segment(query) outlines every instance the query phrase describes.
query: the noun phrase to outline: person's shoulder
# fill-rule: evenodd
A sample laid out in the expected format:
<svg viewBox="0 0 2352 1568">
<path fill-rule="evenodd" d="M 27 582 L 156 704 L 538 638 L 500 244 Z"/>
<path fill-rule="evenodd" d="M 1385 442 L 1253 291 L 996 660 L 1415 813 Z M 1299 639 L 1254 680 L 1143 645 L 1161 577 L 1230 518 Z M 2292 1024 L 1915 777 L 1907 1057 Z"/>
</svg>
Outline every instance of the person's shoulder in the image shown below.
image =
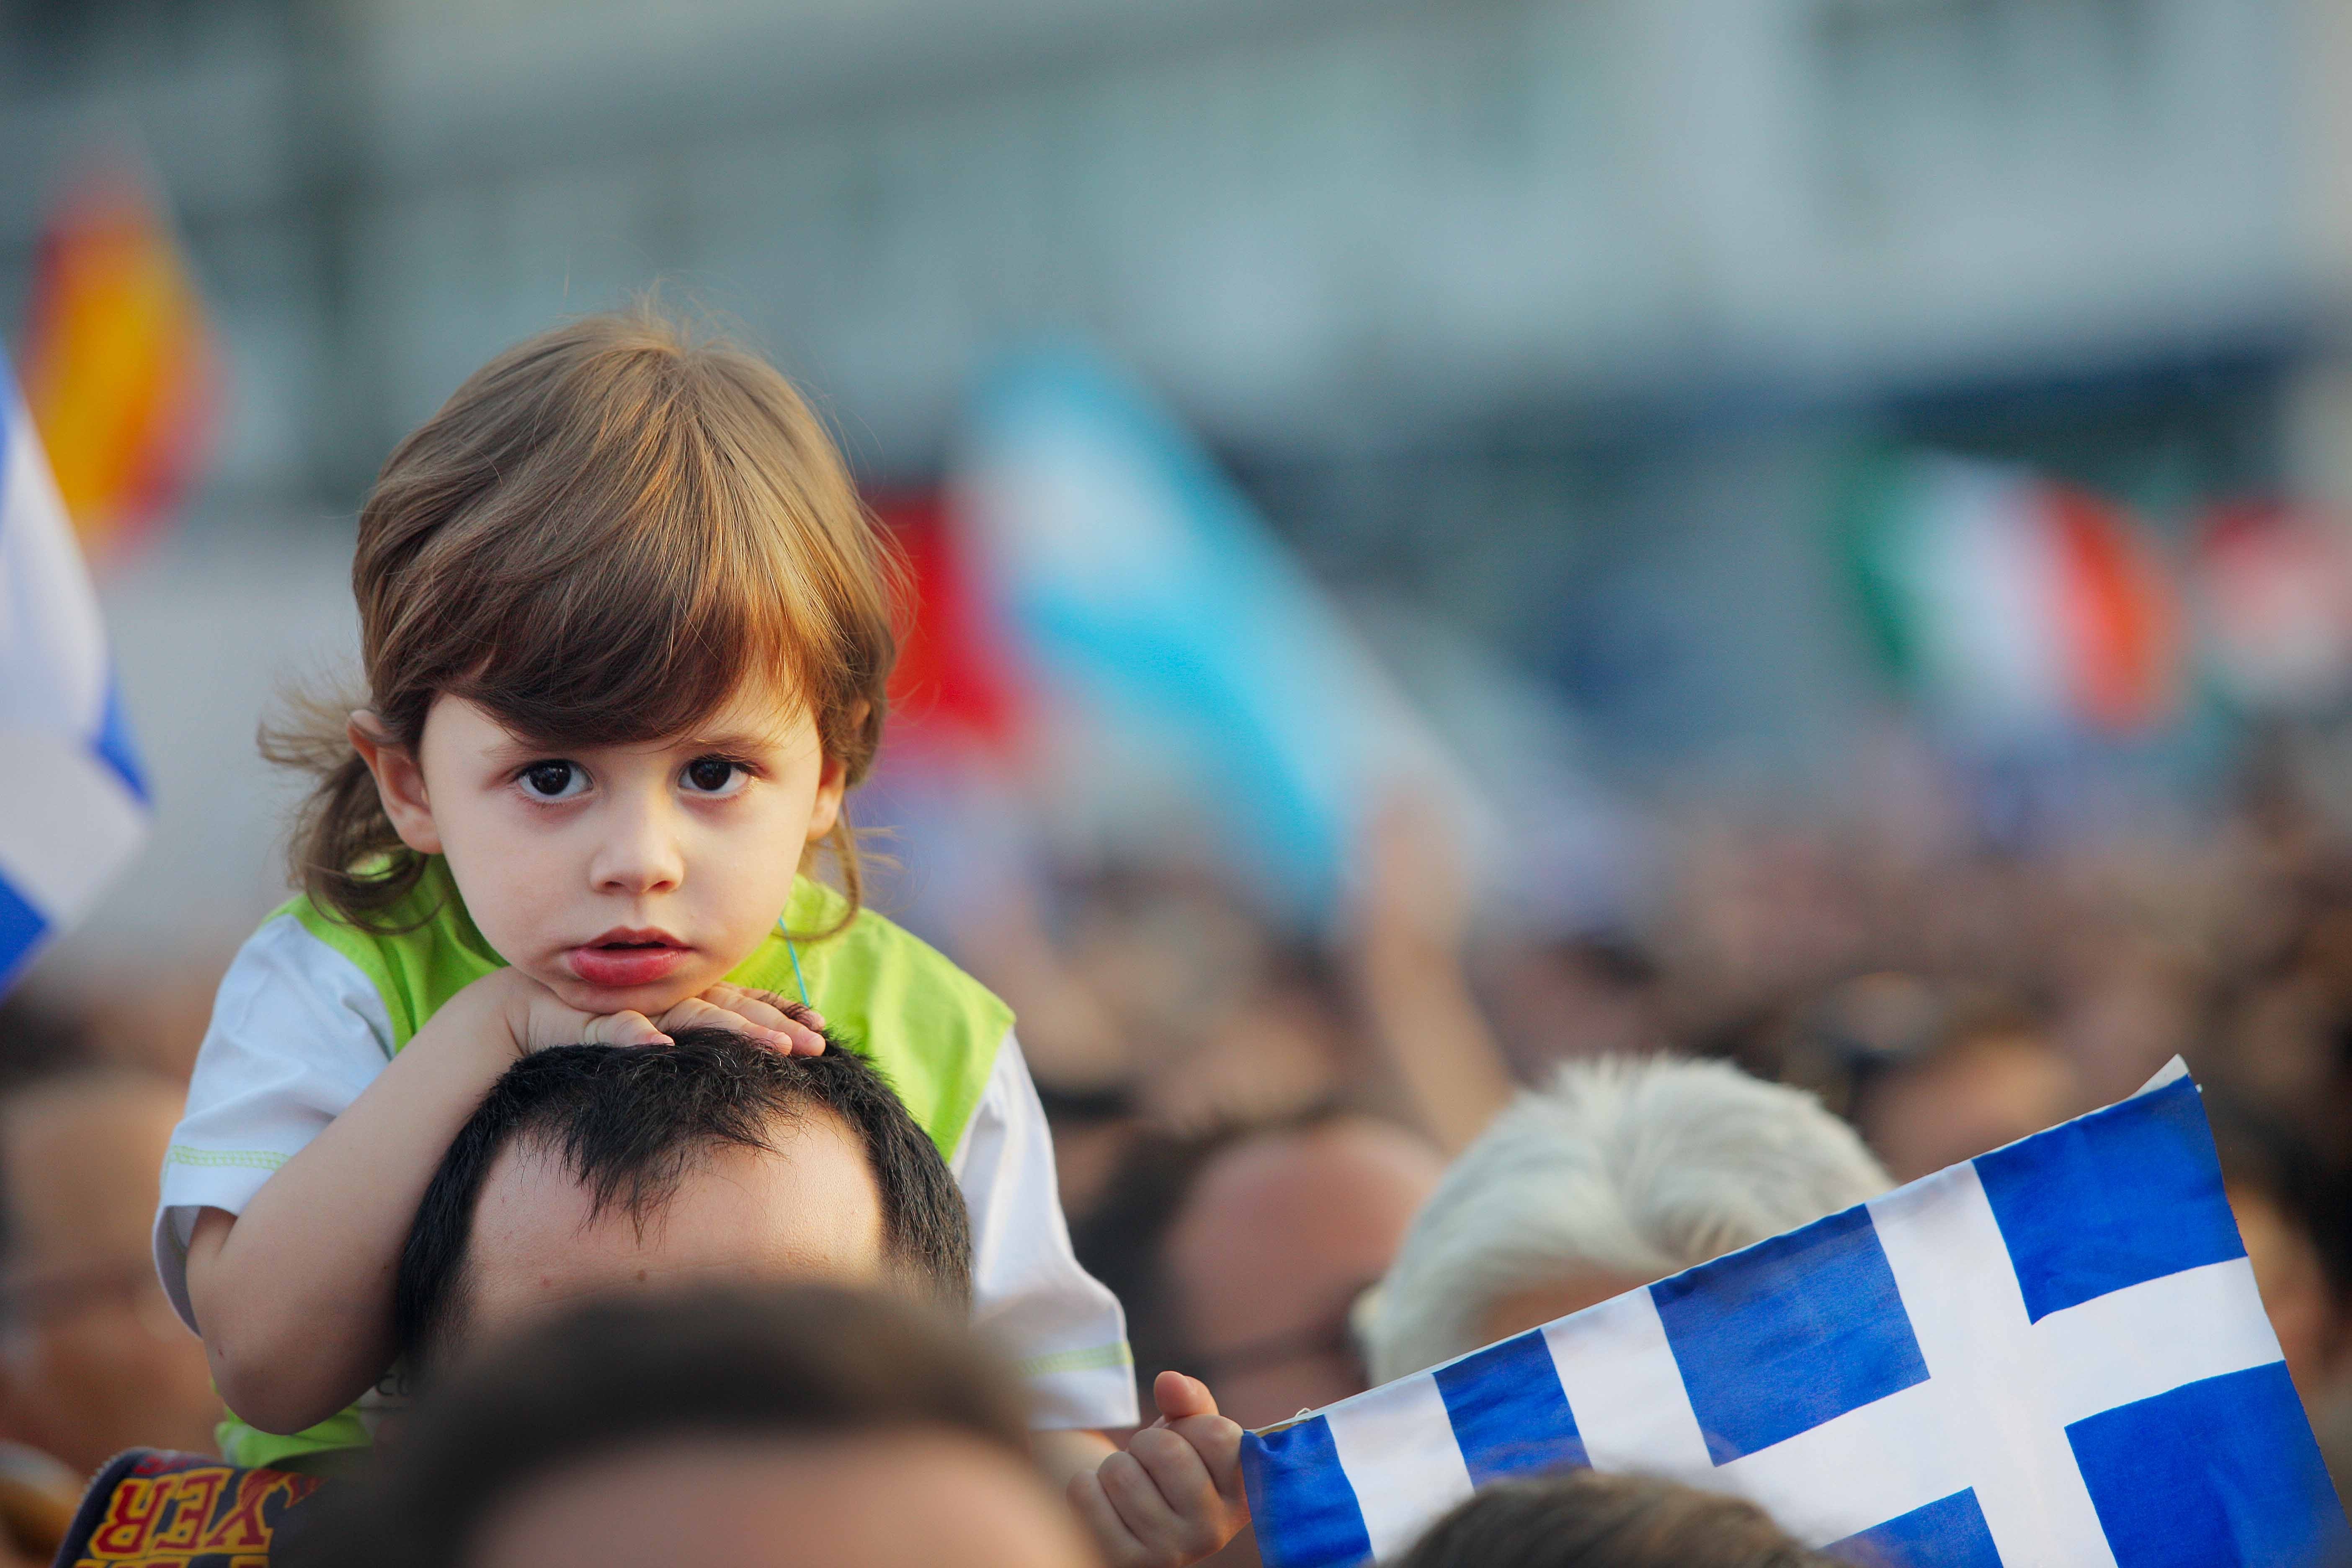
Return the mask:
<svg viewBox="0 0 2352 1568">
<path fill-rule="evenodd" d="M 290 925 L 352 965 L 373 984 L 390 1016 L 395 1051 L 459 988 L 503 963 L 476 931 L 444 863 L 434 856 L 412 888 L 363 923 L 300 892 L 273 911 L 262 930 Z"/>
<path fill-rule="evenodd" d="M 866 1011 L 908 1010 L 939 1020 L 951 1016 L 983 1038 L 991 1052 L 1013 1025 L 1011 1007 L 931 944 L 870 907 L 862 907 L 844 924 L 848 901 L 838 890 L 804 878 L 796 888 L 784 923 L 811 989 L 811 1000 L 831 1018 L 833 1012 L 815 997 L 821 971 L 828 993 L 856 991 Z"/>
<path fill-rule="evenodd" d="M 912 1112 L 950 1158 L 980 1100 L 1014 1022 L 1012 1008 L 931 945 L 878 912 L 861 908 L 852 918 L 844 895 L 805 877 L 796 887 L 776 934 L 735 975 L 740 980 L 788 996 L 802 995 L 890 1079 Z"/>
<path fill-rule="evenodd" d="M 257 1058 L 278 1063 L 289 1056 L 309 1059 L 348 1050 L 363 1057 L 390 1056 L 397 1038 L 382 984 L 345 947 L 321 938 L 305 901 L 296 898 L 268 912 L 236 951 L 222 975 L 194 1072 L 201 1082 L 224 1073 L 241 1078 Z"/>
</svg>

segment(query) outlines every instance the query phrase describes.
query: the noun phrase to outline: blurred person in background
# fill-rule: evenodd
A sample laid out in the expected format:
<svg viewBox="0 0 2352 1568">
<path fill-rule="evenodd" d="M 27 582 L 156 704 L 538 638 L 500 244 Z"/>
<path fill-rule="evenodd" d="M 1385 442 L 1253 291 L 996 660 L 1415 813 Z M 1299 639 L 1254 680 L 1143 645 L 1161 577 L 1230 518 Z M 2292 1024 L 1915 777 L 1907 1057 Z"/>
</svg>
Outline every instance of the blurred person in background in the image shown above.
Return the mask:
<svg viewBox="0 0 2352 1568">
<path fill-rule="evenodd" d="M 1503 941 L 1482 948 L 1476 964 L 1479 994 L 1491 1000 L 1497 1035 L 1517 1078 L 1528 1082 L 1544 1080 L 1564 1061 L 1601 1056 L 1643 1054 L 1659 1048 L 1664 1038 L 1663 976 L 1655 961 L 1631 933 L 1608 931 L 1546 941 Z"/>
<path fill-rule="evenodd" d="M 1273 1126 L 1234 1129 L 1198 1138 L 1155 1137 L 1139 1144 L 1076 1239 L 1081 1260 L 1129 1304 L 1129 1329 L 1139 1378 L 1147 1381 L 1164 1366 L 1197 1372 L 1218 1387 L 1221 1408 L 1246 1426 L 1265 1426 L 1368 1387 L 1349 1319 L 1358 1299 L 1384 1274 L 1418 1209 L 1437 1184 L 1443 1165 L 1426 1142 L 1383 1120 L 1331 1110 Z"/>
<path fill-rule="evenodd" d="M 1658 1479 L 1580 1470 L 1552 1477 L 1490 1485 L 1440 1520 L 1400 1562 L 1400 1568 L 1831 1568 L 1832 1560 L 1802 1548 L 1754 1503 Z"/>
<path fill-rule="evenodd" d="M 1427 1142 L 1387 1121 L 1355 1113 L 1327 1110 L 1280 1124 L 1183 1138 L 1161 1134 L 1139 1139 L 1097 1208 L 1073 1234 L 1080 1260 L 1126 1302 L 1139 1381 L 1148 1388 L 1163 1367 L 1197 1373 L 1216 1388 L 1220 1410 L 1247 1428 L 1266 1426 L 1370 1387 L 1352 1323 L 1359 1302 L 1387 1269 L 1416 1212 L 1438 1182 L 1443 1162 Z M 1228 1565 L 1255 1562 L 1255 1538 L 1246 1532 L 1214 1561 Z"/>
<path fill-rule="evenodd" d="M 208 1453 L 223 1411 L 211 1385 L 201 1342 L 176 1321 L 155 1277 L 149 1238 L 160 1170 L 182 1103 L 174 1085 L 143 1073 L 92 1068 L 41 1079 L 0 1096 L 0 1436 L 52 1455 L 84 1477 L 121 1448 L 140 1445 Z"/>
<path fill-rule="evenodd" d="M 1513 1081 L 1470 983 L 1464 959 L 1473 921 L 1467 868 L 1454 829 L 1429 802 L 1400 795 L 1367 822 L 1340 924 L 1328 943 L 1276 929 L 1220 877 L 1171 861 L 1128 863 L 1066 879 L 1071 911 L 1058 934 L 1034 901 L 1013 896 L 958 943 L 1022 1013 L 1024 1041 L 1059 1133 L 1071 1132 L 1079 1173 L 1066 1173 L 1066 1202 L 1074 1215 L 1090 1206 L 1125 1145 L 1149 1129 L 1186 1137 L 1305 1117 L 1342 1099 L 1422 1129 L 1444 1153 L 1458 1152 L 1509 1099 Z"/>
<path fill-rule="evenodd" d="M 1013 1374 L 941 1318 L 895 1298 L 816 1285 L 649 1294 L 587 1302 L 497 1343 L 433 1390 L 371 1477 L 329 1505 L 273 1555 L 286 1568 L 652 1568 L 673 1563 L 726 1563 L 746 1568 L 926 1568 L 949 1562 L 976 1568 L 1086 1568 L 1101 1561 L 1029 1459 L 1024 1398 Z"/>
<path fill-rule="evenodd" d="M 1411 1226 L 1365 1327 L 1371 1383 L 1390 1382 L 1875 1196 L 1891 1184 L 1853 1130 L 1801 1090 L 1759 1081 L 1725 1063 L 1658 1058 L 1570 1064 L 1546 1090 L 1524 1092 L 1451 1167 Z"/>
<path fill-rule="evenodd" d="M 1940 1026 L 1925 1048 L 1865 1072 L 1855 1086 L 1848 1113 L 1896 1183 L 1907 1182 L 2040 1131 L 2090 1108 L 2074 1063 L 2022 1009 L 1988 1004 L 1965 1006 Z"/>
<path fill-rule="evenodd" d="M 2342 1401 L 2347 1337 L 2352 1337 L 2352 1261 L 2341 1178 L 2329 1176 L 2310 1147 L 2287 1124 L 2234 1103 L 2223 1094 L 2204 1097 L 2231 1205 L 2264 1305 L 2298 1393 L 2315 1419 Z"/>
<path fill-rule="evenodd" d="M 957 938 L 957 951 L 1017 1008 L 1026 1055 L 1054 1112 L 1055 1094 L 1081 1143 L 1099 1131 L 1106 1155 L 1143 1126 L 1189 1131 L 1281 1119 L 1330 1100 L 1344 1072 L 1345 1013 L 1332 966 L 1314 946 L 1279 934 L 1222 878 L 1171 858 L 1066 870 L 1058 879 L 1059 919 L 1017 893 L 993 904 Z M 1076 1194 L 1082 1208 L 1107 1171 L 1081 1149 Z"/>
<path fill-rule="evenodd" d="M 178 1322 L 155 1277 L 148 1235 L 165 1150 L 180 1111 L 181 1095 L 168 1080 L 131 1069 L 56 1067 L 0 1093 L 0 1525 L 27 1560 L 45 1561 L 69 1521 L 82 1482 L 115 1453 L 138 1445 L 209 1454 L 223 1409 L 212 1387 L 201 1342 Z"/>
</svg>

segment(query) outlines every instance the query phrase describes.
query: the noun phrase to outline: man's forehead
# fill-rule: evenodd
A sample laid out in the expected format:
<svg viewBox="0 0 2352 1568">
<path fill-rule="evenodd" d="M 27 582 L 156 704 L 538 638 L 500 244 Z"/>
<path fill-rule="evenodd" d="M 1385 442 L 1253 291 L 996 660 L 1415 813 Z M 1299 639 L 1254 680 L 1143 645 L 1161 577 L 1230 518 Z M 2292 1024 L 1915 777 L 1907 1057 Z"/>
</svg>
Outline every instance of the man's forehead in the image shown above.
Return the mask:
<svg viewBox="0 0 2352 1568">
<path fill-rule="evenodd" d="M 608 1274 L 625 1283 L 640 1266 L 685 1269 L 744 1266 L 832 1273 L 839 1261 L 879 1258 L 882 1196 L 860 1140 L 829 1110 L 780 1121 L 771 1129 L 772 1149 L 724 1143 L 685 1151 L 673 1187 L 636 1203 L 626 1181 L 603 1206 L 552 1139 L 527 1134 L 502 1150 L 487 1175 L 472 1225 L 469 1273 L 474 1289 L 530 1289 L 565 1280 L 592 1280 Z"/>
</svg>

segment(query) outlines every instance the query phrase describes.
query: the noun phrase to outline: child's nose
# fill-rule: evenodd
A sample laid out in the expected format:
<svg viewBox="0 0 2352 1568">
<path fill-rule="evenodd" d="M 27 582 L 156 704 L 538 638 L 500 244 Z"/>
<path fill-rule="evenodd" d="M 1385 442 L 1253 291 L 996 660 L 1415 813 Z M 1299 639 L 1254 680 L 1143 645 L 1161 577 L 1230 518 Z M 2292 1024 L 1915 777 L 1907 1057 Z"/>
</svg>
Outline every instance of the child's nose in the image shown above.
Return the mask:
<svg viewBox="0 0 2352 1568">
<path fill-rule="evenodd" d="M 620 811 L 601 842 L 591 868 L 592 881 L 598 890 L 640 894 L 670 890 L 683 879 L 684 863 L 676 835 L 670 831 L 658 806 Z"/>
</svg>

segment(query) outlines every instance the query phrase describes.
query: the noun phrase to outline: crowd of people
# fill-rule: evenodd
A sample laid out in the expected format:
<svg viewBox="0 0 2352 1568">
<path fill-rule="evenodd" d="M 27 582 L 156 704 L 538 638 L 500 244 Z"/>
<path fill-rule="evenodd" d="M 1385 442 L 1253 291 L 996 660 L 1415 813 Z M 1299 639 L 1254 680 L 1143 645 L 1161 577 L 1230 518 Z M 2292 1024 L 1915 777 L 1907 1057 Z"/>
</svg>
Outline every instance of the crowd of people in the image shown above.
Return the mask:
<svg viewBox="0 0 2352 1568">
<path fill-rule="evenodd" d="M 215 1528 L 289 1563 L 1023 1563 L 1120 1567 L 1253 1561 L 1242 1436 L 1777 1235 L 2128 1093 L 2179 1054 L 2207 1088 L 2232 1205 L 2291 1373 L 2326 1444 L 2352 1456 L 2346 1380 L 2352 1065 L 2352 842 L 2275 784 L 2202 840 L 1987 849 L 1966 834 L 1685 823 L 1655 906 L 1620 931 L 1539 940 L 1485 920 L 1441 820 L 1402 800 L 1373 821 L 1335 932 L 1282 931 L 1211 867 L 1139 859 L 1013 888 L 941 956 L 872 909 L 840 805 L 879 744 L 888 574 L 823 432 L 772 369 L 642 312 L 576 322 L 500 356 L 394 456 L 362 514 L 358 584 L 369 704 L 276 748 L 320 779 L 294 842 L 300 892 L 239 951 L 199 1043 L 165 1040 L 172 1016 L 20 996 L 0 1022 L 0 1521 L 25 1561 L 179 1562 Z M 1820 1561 L 1754 1507 L 1654 1479 L 1577 1473 L 1489 1487 L 1433 1527 L 1407 1561 L 1507 1568 L 1780 1567 Z"/>
<path fill-rule="evenodd" d="M 1800 1224 L 2127 1092 L 2178 1051 L 2204 1084 L 2240 1226 L 2290 1369 L 2332 1461 L 2352 1455 L 2344 1373 L 2348 1278 L 2343 1105 L 2352 998 L 2352 850 L 2301 816 L 2242 822 L 2216 848 L 1906 859 L 1854 835 L 1705 834 L 1650 931 L 1529 949 L 1464 923 L 1433 930 L 1427 903 L 1371 879 L 1336 952 L 1286 941 L 1199 868 L 1072 879 L 1054 914 L 977 948 L 1030 952 L 992 977 L 1038 1018 L 1028 1037 L 1078 1258 L 1121 1299 L 1144 1397 L 1165 1370 L 1202 1379 L 1233 1422 L 1266 1426 Z M 941 1325 L 970 1310 L 971 1233 L 949 1169 L 890 1091 L 852 1052 L 791 1058 L 711 1028 L 655 1054 L 584 1044 L 524 1058 L 453 1142 L 404 1247 L 397 1297 L 407 1373 L 465 1365 L 388 1450 L 400 1466 L 293 1520 L 289 1560 L 447 1562 L 638 1562 L 627 1531 L 713 1552 L 783 1529 L 834 1561 L 955 1561 L 1093 1562 L 1100 1549 L 1007 1436 L 1024 1395 L 984 1343 Z M 210 1453 L 220 1410 L 200 1343 L 173 1315 L 148 1256 L 155 1179 L 182 1091 L 155 1064 L 185 1052 L 33 994 L 0 1014 L 1 1520 L 26 1562 L 55 1545 L 86 1476 L 132 1446 Z M 1752 1509 L 1654 1482 L 1585 1476 L 1494 1489 L 1431 1532 L 1413 1563 L 1810 1563 Z M 624 1366 L 646 1361 L 636 1401 L 564 1405 L 565 1365 Z M 1417 946 L 1415 996 L 1369 983 L 1367 953 Z M 649 1272 L 689 1288 L 603 1307 L 600 1285 Z M 831 1286 L 763 1293 L 739 1281 L 804 1273 Z M 427 1541 L 386 1521 L 448 1521 Z M 1253 1561 L 1246 1530 L 1215 1562 Z"/>
</svg>

